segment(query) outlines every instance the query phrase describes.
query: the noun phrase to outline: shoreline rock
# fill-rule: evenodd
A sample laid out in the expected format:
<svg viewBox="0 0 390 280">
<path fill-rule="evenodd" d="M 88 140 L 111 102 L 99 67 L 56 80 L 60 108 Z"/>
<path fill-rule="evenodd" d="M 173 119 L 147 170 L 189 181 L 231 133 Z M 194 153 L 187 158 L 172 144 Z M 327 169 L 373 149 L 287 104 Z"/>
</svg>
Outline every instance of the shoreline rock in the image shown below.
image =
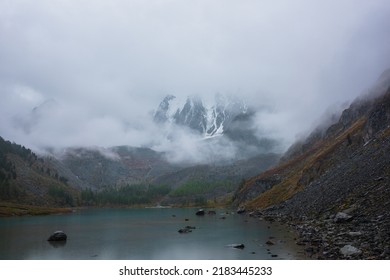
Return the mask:
<svg viewBox="0 0 390 280">
<path fill-rule="evenodd" d="M 355 214 L 353 219 L 347 219 L 350 221 L 336 222 L 334 219 L 336 215 L 313 219 L 303 216 L 299 219 L 294 219 L 290 216 L 283 215 L 274 209 L 272 211 L 264 210 L 257 210 L 253 212 L 251 216 L 259 219 L 265 216 L 269 217 L 268 221 L 270 224 L 275 221 L 288 226 L 297 234 L 296 244 L 302 247 L 305 259 L 322 259 L 333 260 L 346 259 L 350 260 L 369 259 L 390 260 L 390 213 L 375 218 L 375 219 Z"/>
</svg>

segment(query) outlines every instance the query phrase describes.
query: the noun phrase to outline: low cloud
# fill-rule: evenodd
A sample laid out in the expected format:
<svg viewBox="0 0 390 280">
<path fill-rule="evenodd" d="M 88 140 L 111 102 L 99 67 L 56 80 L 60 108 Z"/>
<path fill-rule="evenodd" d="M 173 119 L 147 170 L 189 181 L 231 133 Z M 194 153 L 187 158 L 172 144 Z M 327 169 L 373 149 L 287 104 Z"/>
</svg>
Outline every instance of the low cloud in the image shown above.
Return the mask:
<svg viewBox="0 0 390 280">
<path fill-rule="evenodd" d="M 178 128 L 173 141 L 166 130 L 152 121 L 151 115 L 165 95 L 170 94 L 184 98 L 190 95 L 199 95 L 206 100 L 218 93 L 240 96 L 253 107 L 262 108 L 255 118 L 255 127 L 258 136 L 268 135 L 281 140 L 285 149 L 297 136 L 310 129 L 334 105 L 349 102 L 372 85 L 383 70 L 390 67 L 390 39 L 388 35 L 390 10 L 387 0 L 367 1 L 342 0 L 319 3 L 307 0 L 274 2 L 254 1 L 161 1 L 125 0 L 103 1 L 51 1 L 47 0 L 29 1 L 0 1 L 0 36 L 2 43 L 0 47 L 0 136 L 38 150 L 48 147 L 91 146 L 107 147 L 116 145 L 149 146 L 168 153 L 173 160 L 190 159 L 196 161 L 203 159 L 199 155 L 228 157 L 237 155 L 237 148 L 229 143 L 202 144 L 197 135 Z"/>
</svg>

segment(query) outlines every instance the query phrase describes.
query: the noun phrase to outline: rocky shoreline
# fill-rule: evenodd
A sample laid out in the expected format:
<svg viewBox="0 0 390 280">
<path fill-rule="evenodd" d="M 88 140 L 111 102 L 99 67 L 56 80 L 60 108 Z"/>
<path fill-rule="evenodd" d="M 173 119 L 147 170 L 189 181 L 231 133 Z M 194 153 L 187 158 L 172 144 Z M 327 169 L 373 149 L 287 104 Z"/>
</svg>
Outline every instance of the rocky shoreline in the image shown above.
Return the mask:
<svg viewBox="0 0 390 280">
<path fill-rule="evenodd" d="M 325 218 L 311 219 L 304 217 L 300 219 L 294 219 L 290 216 L 287 216 L 273 209 L 268 210 L 257 210 L 246 214 L 252 217 L 267 221 L 271 223 L 278 222 L 287 225 L 297 233 L 296 245 L 302 246 L 306 259 L 330 260 L 338 260 L 342 259 L 349 260 L 390 260 L 390 214 L 381 215 L 371 219 L 357 215 L 352 215 L 353 209 L 351 209 L 331 215 Z"/>
</svg>

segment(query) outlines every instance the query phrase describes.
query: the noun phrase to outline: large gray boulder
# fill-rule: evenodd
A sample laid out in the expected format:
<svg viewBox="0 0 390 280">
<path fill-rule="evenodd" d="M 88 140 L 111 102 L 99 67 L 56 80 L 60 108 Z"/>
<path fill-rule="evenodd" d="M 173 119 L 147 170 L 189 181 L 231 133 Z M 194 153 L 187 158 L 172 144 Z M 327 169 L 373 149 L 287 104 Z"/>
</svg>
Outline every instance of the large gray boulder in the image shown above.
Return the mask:
<svg viewBox="0 0 390 280">
<path fill-rule="evenodd" d="M 345 257 L 350 256 L 354 256 L 359 255 L 363 252 L 362 251 L 355 247 L 351 245 L 345 245 L 344 247 L 340 249 L 340 251 Z"/>
<path fill-rule="evenodd" d="M 353 218 L 353 217 L 343 212 L 338 212 L 335 216 L 333 220 L 336 223 L 343 223 L 351 221 Z"/>
</svg>

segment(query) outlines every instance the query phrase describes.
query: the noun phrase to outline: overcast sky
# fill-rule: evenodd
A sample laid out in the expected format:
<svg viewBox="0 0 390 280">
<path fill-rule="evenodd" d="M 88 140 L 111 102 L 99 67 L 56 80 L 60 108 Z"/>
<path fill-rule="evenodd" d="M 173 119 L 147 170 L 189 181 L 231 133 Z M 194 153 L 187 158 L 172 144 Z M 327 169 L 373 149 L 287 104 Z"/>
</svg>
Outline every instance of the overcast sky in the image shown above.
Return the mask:
<svg viewBox="0 0 390 280">
<path fill-rule="evenodd" d="M 285 139 L 289 143 L 298 135 L 306 131 L 330 108 L 352 100 L 372 85 L 382 72 L 390 66 L 390 6 L 388 0 L 334 0 L 329 1 L 291 0 L 270 1 L 266 0 L 90 0 L 59 1 L 53 0 L 0 0 L 0 136 L 33 148 L 48 146 L 94 145 L 98 146 L 125 145 L 139 146 L 162 141 L 164 137 L 151 122 L 150 114 L 166 94 L 185 96 L 198 94 L 207 99 L 217 93 L 238 94 L 255 106 L 268 106 L 272 109 L 257 117 L 259 129 Z M 32 109 L 44 103 L 39 112 L 32 113 Z"/>
</svg>

